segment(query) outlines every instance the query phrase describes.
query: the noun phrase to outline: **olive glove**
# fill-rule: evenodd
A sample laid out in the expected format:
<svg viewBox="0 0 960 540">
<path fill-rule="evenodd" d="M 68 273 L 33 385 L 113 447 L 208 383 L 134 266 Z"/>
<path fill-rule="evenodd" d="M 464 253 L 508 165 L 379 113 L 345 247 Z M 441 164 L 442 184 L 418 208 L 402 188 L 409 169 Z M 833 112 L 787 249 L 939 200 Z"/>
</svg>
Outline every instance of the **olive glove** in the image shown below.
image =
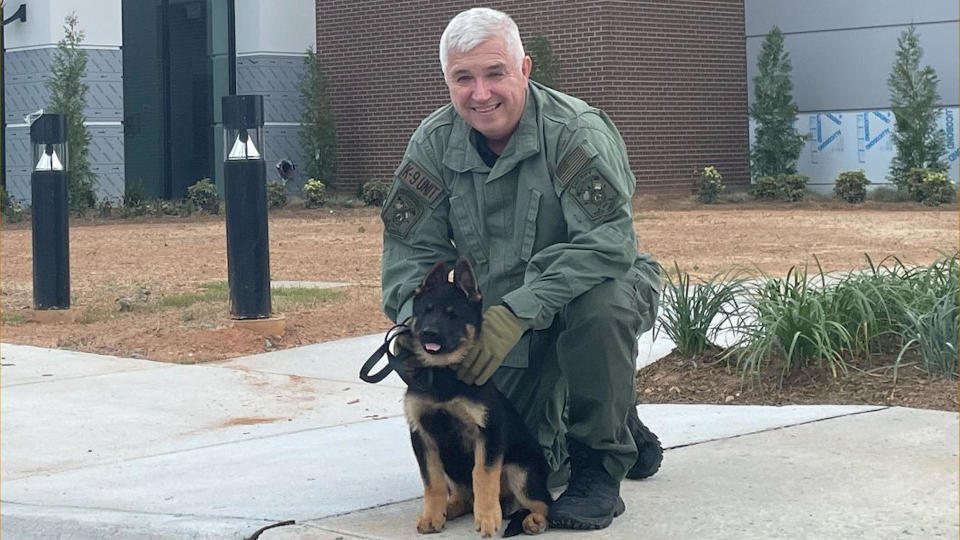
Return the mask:
<svg viewBox="0 0 960 540">
<path fill-rule="evenodd" d="M 480 335 L 477 342 L 461 363 L 457 371 L 457 377 L 465 383 L 470 384 L 482 385 L 488 380 L 502 363 L 507 354 L 518 342 L 523 334 L 528 328 L 526 324 L 519 319 L 505 305 L 496 305 L 487 309 L 484 314 Z"/>
</svg>

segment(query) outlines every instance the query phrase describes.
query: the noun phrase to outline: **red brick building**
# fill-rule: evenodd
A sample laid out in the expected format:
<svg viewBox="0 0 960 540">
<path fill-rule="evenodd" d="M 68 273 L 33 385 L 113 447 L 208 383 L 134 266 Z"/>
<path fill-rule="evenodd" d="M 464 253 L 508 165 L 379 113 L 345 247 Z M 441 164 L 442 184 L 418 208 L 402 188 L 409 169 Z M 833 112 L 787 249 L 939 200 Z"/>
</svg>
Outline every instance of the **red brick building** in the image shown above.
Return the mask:
<svg viewBox="0 0 960 540">
<path fill-rule="evenodd" d="M 701 0 L 639 1 L 591 0 L 576 3 L 556 0 L 494 1 L 484 5 L 509 13 L 518 24 L 524 42 L 538 33 L 549 39 L 560 70 L 558 80 L 560 89 L 606 111 L 620 128 L 628 147 L 640 193 L 691 190 L 695 169 L 714 164 L 722 173 L 727 184 L 748 184 L 748 122 L 744 12 L 744 0 Z M 339 188 L 351 189 L 370 179 L 389 179 L 400 160 L 410 135 L 424 117 L 448 100 L 438 58 L 438 40 L 448 21 L 458 12 L 476 5 L 460 1 L 425 1 L 317 0 L 317 51 L 331 86 L 331 97 L 338 128 Z"/>
</svg>

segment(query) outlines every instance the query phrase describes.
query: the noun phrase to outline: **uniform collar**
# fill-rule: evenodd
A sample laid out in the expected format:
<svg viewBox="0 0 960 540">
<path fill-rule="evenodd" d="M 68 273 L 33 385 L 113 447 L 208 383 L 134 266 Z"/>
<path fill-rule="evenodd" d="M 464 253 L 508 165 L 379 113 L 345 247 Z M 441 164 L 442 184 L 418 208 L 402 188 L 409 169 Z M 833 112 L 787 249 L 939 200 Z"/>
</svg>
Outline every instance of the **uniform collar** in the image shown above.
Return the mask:
<svg viewBox="0 0 960 540">
<path fill-rule="evenodd" d="M 532 88 L 528 85 L 524 109 L 519 123 L 493 170 L 508 171 L 520 161 L 540 151 L 540 144 L 537 105 Z M 458 172 L 474 171 L 479 172 L 490 172 L 490 168 L 484 164 L 471 140 L 472 127 L 457 114 L 454 121 L 449 143 L 443 157 L 443 164 L 452 170 Z"/>
</svg>

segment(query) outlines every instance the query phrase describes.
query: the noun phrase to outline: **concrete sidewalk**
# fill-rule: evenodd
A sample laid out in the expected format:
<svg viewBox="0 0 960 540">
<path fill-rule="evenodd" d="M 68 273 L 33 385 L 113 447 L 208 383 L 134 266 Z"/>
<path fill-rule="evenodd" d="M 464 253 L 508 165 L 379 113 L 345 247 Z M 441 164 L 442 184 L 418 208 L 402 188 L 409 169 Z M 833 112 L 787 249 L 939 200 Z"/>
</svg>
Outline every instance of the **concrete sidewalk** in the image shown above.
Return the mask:
<svg viewBox="0 0 960 540">
<path fill-rule="evenodd" d="M 2 516 L 2 538 L 245 539 L 263 527 L 292 519 L 297 523 L 264 531 L 261 539 L 414 538 L 422 486 L 402 415 L 403 385 L 394 375 L 375 386 L 357 379 L 358 366 L 379 344 L 382 336 L 368 336 L 237 359 L 226 363 L 185 366 L 4 344 L 0 347 Z M 627 512 L 602 533 L 547 532 L 565 538 L 683 539 L 690 538 L 957 538 L 958 532 L 958 414 L 899 408 L 845 406 L 772 407 L 680 405 L 641 405 L 639 414 L 668 447 L 661 472 L 647 480 L 622 484 Z M 475 538 L 471 518 L 453 520 L 437 538 Z M 669 352 L 669 343 L 641 341 L 643 363 Z"/>
</svg>

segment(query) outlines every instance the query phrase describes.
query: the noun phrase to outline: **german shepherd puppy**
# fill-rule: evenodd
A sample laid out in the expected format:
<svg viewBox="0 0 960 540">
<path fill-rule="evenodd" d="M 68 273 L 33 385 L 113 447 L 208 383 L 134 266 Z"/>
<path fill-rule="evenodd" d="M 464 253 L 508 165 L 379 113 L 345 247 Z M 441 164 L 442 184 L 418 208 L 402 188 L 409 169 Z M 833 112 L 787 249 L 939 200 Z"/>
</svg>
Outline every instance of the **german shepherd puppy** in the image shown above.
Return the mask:
<svg viewBox="0 0 960 540">
<path fill-rule="evenodd" d="M 424 509 L 417 524 L 419 533 L 441 532 L 446 521 L 473 511 L 475 528 L 482 537 L 490 537 L 500 529 L 504 509 L 518 506 L 522 509 L 512 516 L 504 537 L 520 533 L 537 534 L 546 530 L 548 508 L 552 501 L 547 485 L 548 466 L 539 446 L 510 402 L 491 382 L 478 386 L 465 384 L 457 378 L 453 369 L 462 361 L 475 343 L 482 325 L 482 302 L 476 279 L 468 261 L 461 257 L 455 264 L 452 283 L 448 279 L 450 268 L 445 262 L 435 265 L 414 294 L 412 319 L 408 322 L 413 334 L 407 341 L 414 354 L 408 355 L 411 371 L 429 370 L 432 382 L 428 385 L 408 389 L 403 403 L 409 425 L 413 449 L 417 458 L 424 486 Z"/>
</svg>

